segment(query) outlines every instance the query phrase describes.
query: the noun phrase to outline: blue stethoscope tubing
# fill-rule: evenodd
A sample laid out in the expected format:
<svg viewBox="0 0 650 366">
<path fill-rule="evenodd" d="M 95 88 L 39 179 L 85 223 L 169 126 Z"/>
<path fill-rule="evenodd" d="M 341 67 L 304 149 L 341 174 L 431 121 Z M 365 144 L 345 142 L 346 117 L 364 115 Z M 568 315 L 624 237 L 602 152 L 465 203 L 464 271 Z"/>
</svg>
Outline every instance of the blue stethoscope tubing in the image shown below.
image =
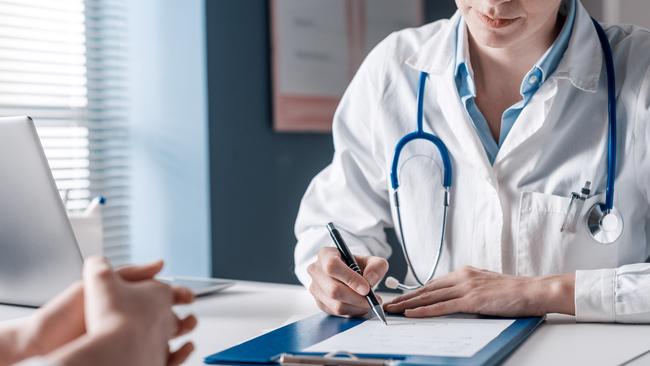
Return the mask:
<svg viewBox="0 0 650 366">
<path fill-rule="evenodd" d="M 390 178 L 393 191 L 393 202 L 396 212 L 402 251 L 409 270 L 418 284 L 413 286 L 404 285 L 392 277 L 387 278 L 386 285 L 391 288 L 398 288 L 404 290 L 413 290 L 423 286 L 433 278 L 437 269 L 442 252 L 447 220 L 447 211 L 450 204 L 449 198 L 452 185 L 452 170 L 451 157 L 448 149 L 443 141 L 435 135 L 424 131 L 423 122 L 424 93 L 428 73 L 421 71 L 419 78 L 417 100 L 417 130 L 404 136 L 397 142 L 391 166 Z M 414 269 L 407 247 L 402 221 L 399 197 L 399 189 L 398 166 L 401 153 L 406 145 L 415 140 L 425 140 L 431 142 L 436 148 L 442 161 L 443 169 L 442 185 L 444 189 L 442 225 L 441 235 L 436 256 L 431 270 L 424 281 L 418 275 Z M 616 107 L 615 73 L 612 49 L 604 30 L 596 20 L 592 18 L 603 52 L 607 74 L 608 114 L 607 173 L 605 202 L 596 204 L 589 211 L 586 224 L 591 235 L 598 243 L 610 244 L 618 240 L 622 232 L 622 218 L 614 208 L 614 181 L 616 169 L 617 116 Z M 605 217 L 617 221 L 617 229 L 615 234 L 609 234 L 602 228 Z"/>
<path fill-rule="evenodd" d="M 601 25 L 595 19 L 591 19 L 594 25 L 604 54 L 604 59 L 606 64 L 608 99 L 608 118 L 609 122 L 608 133 L 607 173 L 606 194 L 606 199 L 603 208 L 604 212 L 609 213 L 613 208 L 615 183 L 614 182 L 616 169 L 617 129 L 617 114 L 615 86 L 615 74 L 613 56 L 612 50 L 606 34 Z"/>
<path fill-rule="evenodd" d="M 440 260 L 446 227 L 447 211 L 449 204 L 449 194 L 452 183 L 452 168 L 450 154 L 444 142 L 438 137 L 430 133 L 424 132 L 423 127 L 423 104 L 426 80 L 429 75 L 425 72 L 420 73 L 417 101 L 417 130 L 401 138 L 398 142 L 395 149 L 391 170 L 391 183 L 393 191 L 393 199 L 396 209 L 398 225 L 402 251 L 407 265 L 417 282 L 419 286 L 406 286 L 397 282 L 394 278 L 390 278 L 396 287 L 409 290 L 424 286 L 426 282 L 432 279 L 438 266 Z M 398 165 L 400 155 L 404 147 L 409 143 L 416 140 L 424 140 L 429 141 L 435 145 L 442 160 L 443 166 L 443 180 L 442 184 L 444 188 L 442 230 L 434 263 L 426 281 L 422 282 L 414 269 L 407 247 L 402 222 L 399 195 Z M 388 287 L 394 287 L 389 284 Z"/>
</svg>

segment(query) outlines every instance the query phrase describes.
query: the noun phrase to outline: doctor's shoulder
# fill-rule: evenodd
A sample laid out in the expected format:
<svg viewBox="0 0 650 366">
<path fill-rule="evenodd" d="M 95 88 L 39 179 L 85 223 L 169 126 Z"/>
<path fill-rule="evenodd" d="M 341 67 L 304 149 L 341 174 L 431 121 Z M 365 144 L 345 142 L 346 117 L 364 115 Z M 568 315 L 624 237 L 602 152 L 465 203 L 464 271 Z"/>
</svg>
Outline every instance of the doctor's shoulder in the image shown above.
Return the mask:
<svg viewBox="0 0 650 366">
<path fill-rule="evenodd" d="M 622 88 L 632 91 L 638 96 L 641 87 L 650 87 L 648 79 L 650 75 L 650 30 L 639 26 L 627 24 L 605 25 L 605 27 L 614 55 L 614 60 L 616 67 L 617 82 Z"/>
<path fill-rule="evenodd" d="M 443 19 L 423 25 L 419 27 L 409 28 L 394 32 L 385 40 L 390 43 L 390 47 L 394 50 L 395 59 L 399 64 L 403 64 L 405 60 L 422 47 L 435 36 L 442 32 L 445 32 L 451 25 L 452 19 Z"/>
<path fill-rule="evenodd" d="M 394 73 L 396 68 L 402 68 L 408 58 L 416 52 L 428 41 L 437 34 L 451 26 L 451 19 L 442 19 L 417 27 L 407 28 L 393 32 L 376 45 L 366 58 L 361 68 L 369 68 L 376 72 L 382 73 L 381 77 L 390 77 Z"/>
<path fill-rule="evenodd" d="M 643 190 L 647 189 L 647 182 L 650 176 L 650 166 L 648 159 L 643 159 L 650 151 L 650 30 L 634 25 L 621 24 L 606 26 L 606 32 L 612 47 L 616 72 L 617 95 L 617 105 L 624 111 L 627 118 L 623 119 L 631 126 L 628 130 L 632 134 L 633 148 L 634 153 L 632 157 L 638 182 Z"/>
</svg>

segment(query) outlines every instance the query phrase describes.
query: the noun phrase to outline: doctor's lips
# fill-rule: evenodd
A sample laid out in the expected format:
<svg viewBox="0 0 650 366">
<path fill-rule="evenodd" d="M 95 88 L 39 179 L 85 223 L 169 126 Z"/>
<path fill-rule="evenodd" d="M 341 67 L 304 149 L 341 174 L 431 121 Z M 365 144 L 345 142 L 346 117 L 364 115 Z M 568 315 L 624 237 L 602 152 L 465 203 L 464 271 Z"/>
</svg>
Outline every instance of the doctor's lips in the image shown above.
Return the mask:
<svg viewBox="0 0 650 366">
<path fill-rule="evenodd" d="M 478 16 L 484 24 L 492 28 L 503 28 L 513 23 L 519 19 L 519 17 L 515 18 L 493 18 L 478 11 L 476 11 Z"/>
</svg>

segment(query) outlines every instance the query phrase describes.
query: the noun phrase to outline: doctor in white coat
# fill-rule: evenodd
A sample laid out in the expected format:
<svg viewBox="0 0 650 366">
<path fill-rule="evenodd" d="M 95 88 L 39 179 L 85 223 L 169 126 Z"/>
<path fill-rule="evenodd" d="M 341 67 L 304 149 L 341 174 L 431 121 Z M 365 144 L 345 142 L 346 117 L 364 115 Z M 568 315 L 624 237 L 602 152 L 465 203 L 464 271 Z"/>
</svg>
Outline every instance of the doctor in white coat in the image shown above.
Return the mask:
<svg viewBox="0 0 650 366">
<path fill-rule="evenodd" d="M 295 251 L 296 275 L 308 287 L 321 309 L 334 315 L 361 315 L 369 310 L 364 295 L 389 272 L 387 258 L 392 254 L 383 229 L 398 226 L 390 179 L 391 165 L 396 144 L 403 136 L 416 130 L 419 73 L 427 72 L 423 103 L 424 131 L 438 136 L 448 147 L 454 172 L 441 258 L 433 280 L 385 305 L 385 310 L 418 318 L 460 312 L 510 316 L 538 315 L 555 312 L 575 315 L 578 321 L 621 322 L 650 322 L 650 264 L 644 263 L 650 252 L 650 85 L 650 32 L 635 26 L 604 25 L 613 53 L 616 74 L 617 134 L 617 169 L 613 174 L 615 185 L 615 206 L 623 218 L 623 234 L 612 244 L 599 244 L 589 234 L 585 223 L 588 210 L 596 203 L 603 202 L 607 176 L 608 147 L 607 80 L 603 50 L 590 16 L 578 0 L 456 0 L 458 12 L 450 19 L 391 34 L 370 53 L 349 86 L 335 114 L 333 132 L 335 151 L 332 163 L 314 178 L 303 197 L 295 228 L 298 241 Z M 403 229 L 415 273 L 424 279 L 432 267 L 440 240 L 441 222 L 439 205 L 442 170 L 439 151 L 428 141 L 417 141 L 406 146 L 399 160 L 400 201 Z M 347 268 L 331 245 L 325 223 L 335 221 L 363 269 L 363 277 Z M 560 231 L 571 205 L 571 193 L 579 192 L 588 180 L 592 189 L 578 209 L 575 229 Z M 416 284 L 410 272 L 405 284 Z"/>
</svg>

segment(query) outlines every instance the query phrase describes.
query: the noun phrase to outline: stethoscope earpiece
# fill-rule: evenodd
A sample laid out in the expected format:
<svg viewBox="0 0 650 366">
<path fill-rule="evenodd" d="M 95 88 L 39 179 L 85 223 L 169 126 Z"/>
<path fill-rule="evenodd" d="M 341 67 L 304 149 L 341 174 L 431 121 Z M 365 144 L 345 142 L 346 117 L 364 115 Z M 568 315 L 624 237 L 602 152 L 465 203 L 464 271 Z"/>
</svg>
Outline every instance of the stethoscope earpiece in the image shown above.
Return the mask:
<svg viewBox="0 0 650 366">
<path fill-rule="evenodd" d="M 386 278 L 384 283 L 387 288 L 394 290 L 398 289 L 400 282 L 395 278 L 391 276 L 390 276 Z"/>
<path fill-rule="evenodd" d="M 395 278 L 391 276 L 388 276 L 384 282 L 385 286 L 390 289 L 395 290 L 400 289 L 398 290 L 408 291 L 415 290 L 421 287 L 422 286 L 417 285 L 413 286 L 408 286 L 401 283 Z"/>
</svg>

